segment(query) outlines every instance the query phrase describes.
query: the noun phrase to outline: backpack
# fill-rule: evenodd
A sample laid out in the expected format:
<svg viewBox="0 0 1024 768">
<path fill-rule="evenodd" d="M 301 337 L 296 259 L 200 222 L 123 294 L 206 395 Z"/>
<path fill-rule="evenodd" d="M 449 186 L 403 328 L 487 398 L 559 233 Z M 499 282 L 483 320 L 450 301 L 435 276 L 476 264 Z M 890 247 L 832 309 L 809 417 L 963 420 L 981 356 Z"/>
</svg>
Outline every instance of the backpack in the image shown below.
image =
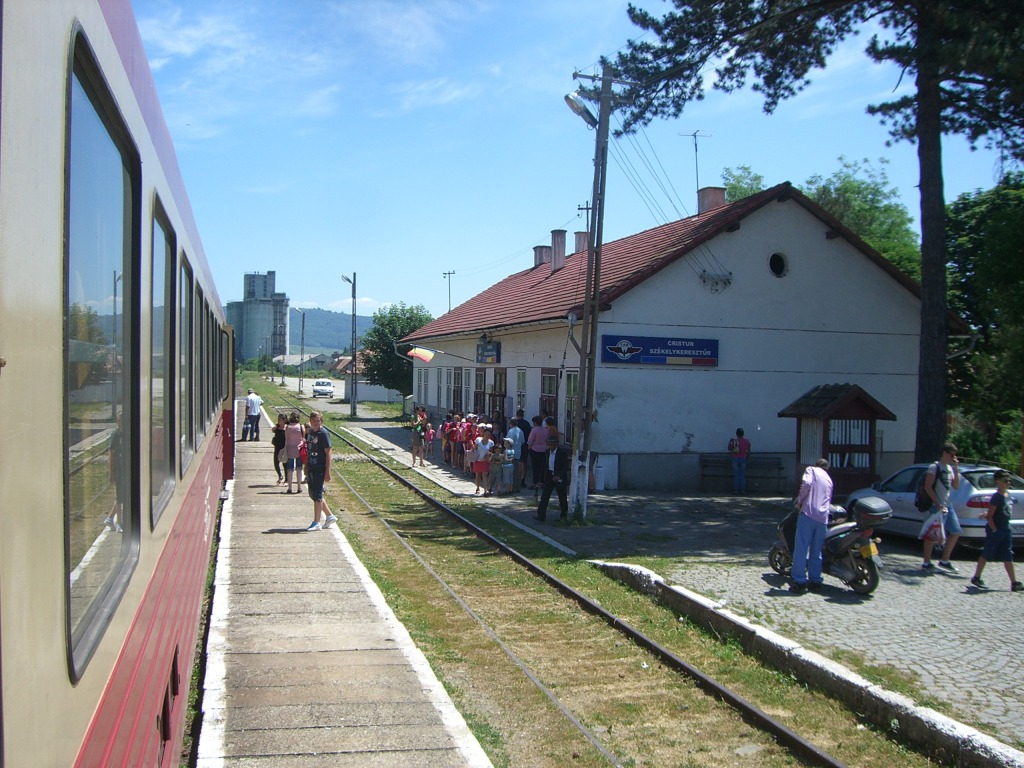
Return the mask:
<svg viewBox="0 0 1024 768">
<path fill-rule="evenodd" d="M 919 478 L 914 500 L 914 504 L 917 509 L 922 512 L 926 512 L 930 510 L 934 503 L 930 496 L 926 493 L 925 484 L 931 467 L 935 465 L 936 471 L 936 482 L 944 485 L 941 474 L 936 463 L 928 467 L 928 469 Z"/>
</svg>

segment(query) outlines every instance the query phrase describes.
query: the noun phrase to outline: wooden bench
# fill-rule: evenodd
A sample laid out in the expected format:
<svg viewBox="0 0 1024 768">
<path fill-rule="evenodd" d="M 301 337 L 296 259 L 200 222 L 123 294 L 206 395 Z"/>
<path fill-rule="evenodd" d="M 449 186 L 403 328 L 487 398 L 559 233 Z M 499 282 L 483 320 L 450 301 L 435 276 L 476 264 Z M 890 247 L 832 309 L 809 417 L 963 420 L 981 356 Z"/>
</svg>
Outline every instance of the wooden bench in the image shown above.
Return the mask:
<svg viewBox="0 0 1024 768">
<path fill-rule="evenodd" d="M 781 457 L 767 454 L 753 453 L 747 456 L 746 479 L 748 492 L 783 494 L 787 492 L 788 480 L 784 473 L 784 466 Z M 701 491 L 732 491 L 732 455 L 728 453 L 703 453 L 699 455 L 701 479 Z"/>
</svg>

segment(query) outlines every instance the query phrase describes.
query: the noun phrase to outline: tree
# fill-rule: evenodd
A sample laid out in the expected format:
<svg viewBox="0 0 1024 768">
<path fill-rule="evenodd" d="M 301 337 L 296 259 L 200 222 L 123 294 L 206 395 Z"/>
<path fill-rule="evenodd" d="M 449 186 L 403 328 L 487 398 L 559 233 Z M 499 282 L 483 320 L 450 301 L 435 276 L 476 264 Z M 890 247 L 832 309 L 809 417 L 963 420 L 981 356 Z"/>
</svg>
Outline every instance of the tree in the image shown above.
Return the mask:
<svg viewBox="0 0 1024 768">
<path fill-rule="evenodd" d="M 1024 25 L 1020 24 L 1024 0 L 671 0 L 676 9 L 660 19 L 630 4 L 628 14 L 636 25 L 655 34 L 658 41 L 630 41 L 613 62 L 621 77 L 634 83 L 628 90 L 622 131 L 628 132 L 658 117 L 679 117 L 685 106 L 704 97 L 706 72 L 714 71 L 713 87 L 728 93 L 744 86 L 749 73 L 754 77 L 753 89 L 763 94 L 766 114 L 807 86 L 810 70 L 822 67 L 841 41 L 871 24 L 880 31 L 869 39 L 866 52 L 873 61 L 893 63 L 914 80 L 914 92 L 867 108 L 887 125 L 894 140 L 916 141 L 919 163 L 922 295 L 916 454 L 919 460 L 936 456 L 945 433 L 947 322 L 944 221 L 941 138 L 944 133 L 964 134 L 973 144 L 982 140 L 1012 157 L 1024 157 Z"/>
<path fill-rule="evenodd" d="M 373 314 L 373 327 L 363 335 L 360 353 L 362 369 L 370 383 L 396 390 L 407 396 L 413 393 L 412 360 L 399 358 L 395 350 L 394 343 L 405 336 L 422 327 L 433 319 L 427 310 L 421 305 L 410 306 L 400 303 L 379 310 Z"/>
<path fill-rule="evenodd" d="M 950 305 L 978 332 L 977 341 L 971 352 L 951 360 L 951 393 L 953 401 L 987 425 L 998 424 L 1010 410 L 1023 407 L 1020 382 L 1024 379 L 1024 254 L 1020 245 L 1024 240 L 1024 173 L 1008 174 L 994 189 L 961 195 L 947 209 L 947 249 L 949 256 Z"/>
<path fill-rule="evenodd" d="M 722 178 L 726 191 L 726 198 L 728 202 L 734 202 L 757 193 L 766 189 L 763 176 L 755 172 L 747 165 L 740 165 L 736 169 L 728 168 L 723 169 Z"/>
<path fill-rule="evenodd" d="M 819 204 L 905 273 L 916 279 L 920 277 L 920 253 L 910 214 L 899 198 L 898 191 L 891 186 L 884 167 L 875 168 L 867 160 L 851 162 L 840 156 L 841 167 L 827 178 L 817 175 L 810 177 L 800 188 L 806 195 Z M 749 166 L 741 165 L 735 169 L 725 168 L 722 175 L 728 201 L 734 201 L 766 189 L 762 176 L 754 172 Z M 887 161 L 880 159 L 879 163 L 884 166 Z"/>
<path fill-rule="evenodd" d="M 912 226 L 912 218 L 900 199 L 898 191 L 890 185 L 884 166 L 888 161 L 880 159 L 881 167 L 873 167 L 868 160 L 850 162 L 840 156 L 841 168 L 825 179 L 818 174 L 808 179 L 802 188 L 805 193 L 905 273 L 916 279 L 920 277 L 920 251 L 917 237 Z"/>
</svg>

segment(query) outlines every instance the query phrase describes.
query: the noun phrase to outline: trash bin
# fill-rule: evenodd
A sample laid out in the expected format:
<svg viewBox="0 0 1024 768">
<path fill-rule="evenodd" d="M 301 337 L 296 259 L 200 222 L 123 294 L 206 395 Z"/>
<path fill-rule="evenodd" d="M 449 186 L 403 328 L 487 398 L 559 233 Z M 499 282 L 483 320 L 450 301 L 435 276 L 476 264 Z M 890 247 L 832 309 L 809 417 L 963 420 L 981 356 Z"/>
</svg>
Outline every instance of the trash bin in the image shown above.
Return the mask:
<svg viewBox="0 0 1024 768">
<path fill-rule="evenodd" d="M 603 466 L 599 464 L 596 464 L 594 470 L 594 491 L 603 491 L 605 488 L 605 470 Z"/>
</svg>

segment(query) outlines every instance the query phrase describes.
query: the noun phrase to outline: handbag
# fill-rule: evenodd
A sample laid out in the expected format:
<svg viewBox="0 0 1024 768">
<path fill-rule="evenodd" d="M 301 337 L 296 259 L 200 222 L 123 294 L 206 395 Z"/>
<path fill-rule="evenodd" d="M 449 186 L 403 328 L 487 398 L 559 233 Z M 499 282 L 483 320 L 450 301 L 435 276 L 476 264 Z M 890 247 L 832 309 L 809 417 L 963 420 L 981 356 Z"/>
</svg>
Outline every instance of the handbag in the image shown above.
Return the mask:
<svg viewBox="0 0 1024 768">
<path fill-rule="evenodd" d="M 930 541 L 937 546 L 943 546 L 946 541 L 946 534 L 944 524 L 944 514 L 940 511 L 936 511 L 927 518 L 924 523 L 919 534 L 919 538 L 926 541 Z"/>
<path fill-rule="evenodd" d="M 308 445 L 306 440 L 304 438 L 299 444 L 298 452 L 301 463 L 305 465 L 308 461 Z"/>
</svg>

